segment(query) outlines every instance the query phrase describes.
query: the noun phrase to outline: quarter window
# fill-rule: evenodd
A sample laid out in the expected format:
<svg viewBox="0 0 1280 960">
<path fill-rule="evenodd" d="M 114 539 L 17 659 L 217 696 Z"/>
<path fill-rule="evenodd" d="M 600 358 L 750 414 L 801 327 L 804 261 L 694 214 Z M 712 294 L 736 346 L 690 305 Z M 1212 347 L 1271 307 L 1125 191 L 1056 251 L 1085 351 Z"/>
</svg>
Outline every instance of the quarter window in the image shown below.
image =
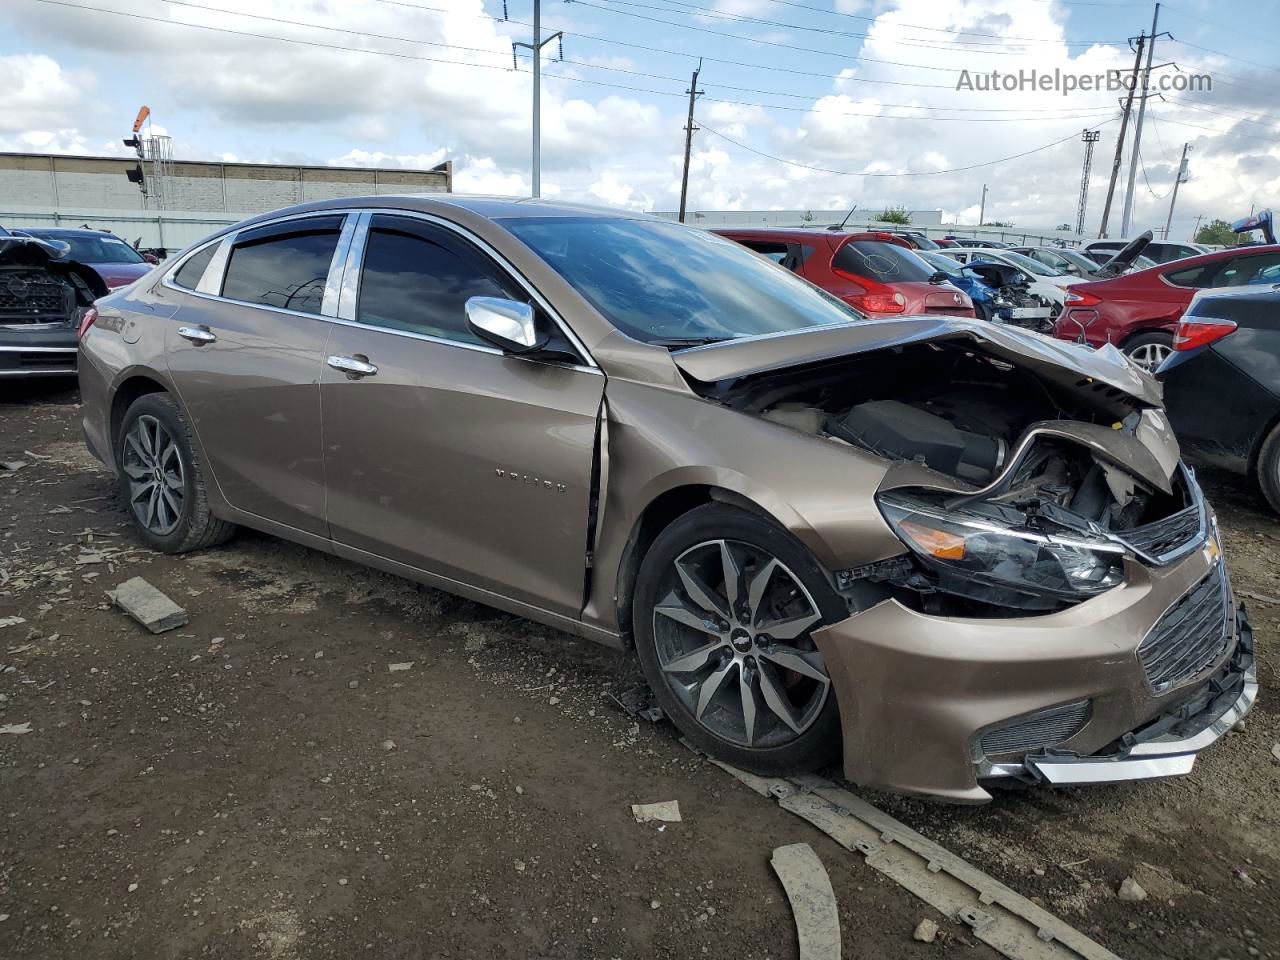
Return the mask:
<svg viewBox="0 0 1280 960">
<path fill-rule="evenodd" d="M 208 265 L 218 248 L 219 242 L 212 242 L 202 250 L 189 257 L 174 275 L 173 282 L 177 285 L 186 289 L 195 289 L 199 283 Z"/>
<path fill-rule="evenodd" d="M 328 275 L 343 217 L 319 217 L 242 232 L 230 254 L 222 289 L 222 296 L 232 299 L 313 314 L 320 314 Z"/>
<path fill-rule="evenodd" d="M 482 253 L 433 225 L 401 216 L 377 215 L 372 219 L 367 237 L 356 318 L 362 324 L 405 331 L 471 344 L 484 344 L 467 327 L 465 309 L 466 300 L 474 296 L 524 299 L 509 281 Z"/>
</svg>

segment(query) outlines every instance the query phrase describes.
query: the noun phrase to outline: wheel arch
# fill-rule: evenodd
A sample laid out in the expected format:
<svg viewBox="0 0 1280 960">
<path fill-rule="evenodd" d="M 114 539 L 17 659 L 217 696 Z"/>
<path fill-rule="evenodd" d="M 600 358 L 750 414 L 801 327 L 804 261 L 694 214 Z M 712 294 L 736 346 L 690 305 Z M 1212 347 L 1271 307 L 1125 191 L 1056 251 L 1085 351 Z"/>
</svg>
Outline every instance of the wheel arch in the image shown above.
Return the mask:
<svg viewBox="0 0 1280 960">
<path fill-rule="evenodd" d="M 687 482 L 666 489 L 652 497 L 636 517 L 621 555 L 616 583 L 617 628 L 626 648 L 634 644 L 631 626 L 632 604 L 638 574 L 645 555 L 660 534 L 680 517 L 698 507 L 715 502 L 726 503 L 756 514 L 785 530 L 789 527 L 764 506 L 741 492 L 710 482 L 699 483 Z"/>
<path fill-rule="evenodd" d="M 147 371 L 138 370 L 127 373 L 119 380 L 113 389 L 109 419 L 109 440 L 112 446 L 113 455 L 126 412 L 137 399 L 145 395 L 155 393 L 168 393 L 173 395 L 173 391 L 157 376 Z"/>
</svg>

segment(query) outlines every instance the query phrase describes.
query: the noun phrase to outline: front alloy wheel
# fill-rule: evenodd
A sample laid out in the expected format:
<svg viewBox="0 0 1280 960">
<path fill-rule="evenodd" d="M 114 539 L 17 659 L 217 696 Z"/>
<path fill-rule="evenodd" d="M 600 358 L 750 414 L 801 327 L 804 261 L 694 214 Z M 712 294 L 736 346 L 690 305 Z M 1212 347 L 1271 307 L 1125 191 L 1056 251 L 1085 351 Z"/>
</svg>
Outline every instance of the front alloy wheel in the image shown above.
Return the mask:
<svg viewBox="0 0 1280 960">
<path fill-rule="evenodd" d="M 135 517 L 145 530 L 160 537 L 168 536 L 176 529 L 182 518 L 186 485 L 184 464 L 178 445 L 163 424 L 153 415 L 138 416 L 124 438 L 124 454 L 122 469 L 127 479 L 129 501 Z"/>
<path fill-rule="evenodd" d="M 668 688 L 702 727 L 720 738 L 747 748 L 782 747 L 804 734 L 821 715 L 831 689 L 822 658 L 808 633 L 823 621 L 818 606 L 798 577 L 783 563 L 758 546 L 736 540 L 720 539 L 697 543 L 676 557 L 664 579 L 662 598 L 653 609 L 653 633 L 658 663 Z"/>
</svg>

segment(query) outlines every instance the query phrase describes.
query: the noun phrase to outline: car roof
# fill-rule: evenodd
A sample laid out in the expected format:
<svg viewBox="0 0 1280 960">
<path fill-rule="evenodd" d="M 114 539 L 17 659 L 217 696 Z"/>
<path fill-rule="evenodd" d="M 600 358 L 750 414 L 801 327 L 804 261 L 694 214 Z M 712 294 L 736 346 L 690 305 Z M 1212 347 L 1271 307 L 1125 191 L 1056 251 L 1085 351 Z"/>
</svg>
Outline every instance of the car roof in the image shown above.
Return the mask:
<svg viewBox="0 0 1280 960">
<path fill-rule="evenodd" d="M 38 227 L 19 227 L 12 229 L 28 235 L 47 238 L 52 237 L 68 237 L 87 236 L 96 237 L 109 236 L 120 240 L 118 236 L 108 231 L 88 228 Z"/>
<path fill-rule="evenodd" d="M 756 237 L 783 239 L 809 239 L 820 236 L 829 237 L 844 237 L 852 234 L 847 231 L 834 231 L 820 228 L 754 227 L 739 227 L 728 226 L 712 228 L 711 232 L 720 235 L 748 235 Z"/>
</svg>

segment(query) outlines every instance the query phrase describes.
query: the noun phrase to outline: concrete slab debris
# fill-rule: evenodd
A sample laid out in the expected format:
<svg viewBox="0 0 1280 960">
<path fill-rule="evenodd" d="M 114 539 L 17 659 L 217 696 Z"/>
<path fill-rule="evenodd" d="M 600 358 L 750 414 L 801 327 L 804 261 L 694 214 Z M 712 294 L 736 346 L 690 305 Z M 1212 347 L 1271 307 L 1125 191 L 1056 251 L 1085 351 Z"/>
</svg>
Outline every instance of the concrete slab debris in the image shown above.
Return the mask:
<svg viewBox="0 0 1280 960">
<path fill-rule="evenodd" d="M 120 584 L 115 590 L 105 592 L 110 601 L 128 614 L 153 633 L 161 633 L 187 624 L 190 618 L 185 610 L 141 577 L 135 577 Z"/>
<path fill-rule="evenodd" d="M 416 661 L 405 662 L 389 663 L 388 666 L 389 672 L 400 672 L 410 670 Z"/>
<path fill-rule="evenodd" d="M 24 618 L 18 616 L 0 617 L 0 628 L 18 625 L 27 622 Z"/>
<path fill-rule="evenodd" d="M 643 823 L 652 821 L 671 822 L 682 822 L 682 818 L 677 801 L 673 800 L 644 804 L 632 804 L 631 809 L 636 822 Z"/>
<path fill-rule="evenodd" d="M 841 944 L 837 904 L 828 875 L 819 857 L 807 843 L 798 843 L 777 848 L 773 852 L 771 863 L 785 890 L 796 922 L 800 960 L 840 960 Z"/>
<path fill-rule="evenodd" d="M 31 732 L 31 721 L 21 723 L 0 725 L 0 734 L 25 734 Z"/>
<path fill-rule="evenodd" d="M 920 921 L 913 932 L 913 940 L 925 943 L 933 943 L 937 937 L 939 932 L 939 928 L 936 922 L 929 918 L 925 918 Z"/>
<path fill-rule="evenodd" d="M 970 927 L 975 937 L 1012 960 L 1120 960 L 1114 953 L 975 867 L 851 792 L 819 777 L 767 778 L 754 775 L 717 761 L 712 761 L 757 793 L 775 799 L 781 807 L 810 822 L 848 850 L 862 853 L 868 866 L 884 874 L 949 918 Z"/>
</svg>

